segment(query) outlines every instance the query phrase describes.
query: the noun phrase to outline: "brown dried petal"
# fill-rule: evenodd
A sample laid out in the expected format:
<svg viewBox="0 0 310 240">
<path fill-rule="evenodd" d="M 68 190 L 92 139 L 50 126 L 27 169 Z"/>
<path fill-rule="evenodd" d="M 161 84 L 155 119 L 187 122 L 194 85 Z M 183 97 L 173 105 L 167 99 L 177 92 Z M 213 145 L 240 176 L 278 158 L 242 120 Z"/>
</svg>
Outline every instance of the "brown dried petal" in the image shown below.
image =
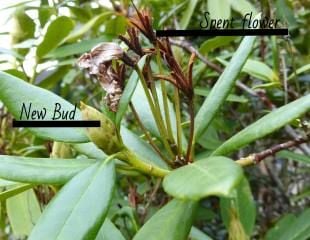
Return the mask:
<svg viewBox="0 0 310 240">
<path fill-rule="evenodd" d="M 88 69 L 90 74 L 95 75 L 99 73 L 100 65 L 100 64 L 111 61 L 111 60 L 116 59 L 120 59 L 123 55 L 124 53 L 122 49 L 118 44 L 110 42 L 106 43 L 102 43 L 96 46 L 88 53 L 84 54 L 79 58 L 78 63 L 79 67 L 81 68 Z"/>
<path fill-rule="evenodd" d="M 124 73 L 123 68 L 117 67 L 119 68 L 115 71 L 112 67 L 111 61 L 114 59 L 124 59 L 125 54 L 121 48 L 117 44 L 113 43 L 101 43 L 95 47 L 88 53 L 83 54 L 78 61 L 79 67 L 86 69 L 92 75 L 96 76 L 102 88 L 106 91 L 106 95 L 105 99 L 106 103 L 110 110 L 116 112 L 117 110 L 118 104 L 122 94 L 123 81 Z"/>
</svg>

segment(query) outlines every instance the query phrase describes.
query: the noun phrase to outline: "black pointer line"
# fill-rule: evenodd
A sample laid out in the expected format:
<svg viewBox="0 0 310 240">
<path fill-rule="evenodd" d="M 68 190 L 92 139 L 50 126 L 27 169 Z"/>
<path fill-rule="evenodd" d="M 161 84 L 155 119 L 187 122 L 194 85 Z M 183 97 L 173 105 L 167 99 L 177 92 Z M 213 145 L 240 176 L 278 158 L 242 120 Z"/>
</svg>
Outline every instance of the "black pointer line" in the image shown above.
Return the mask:
<svg viewBox="0 0 310 240">
<path fill-rule="evenodd" d="M 13 128 L 23 127 L 28 128 L 38 128 L 42 127 L 53 128 L 72 128 L 70 127 L 79 128 L 83 128 L 88 127 L 86 128 L 95 127 L 100 127 L 100 125 L 101 125 L 99 120 L 86 120 L 80 121 L 76 120 L 72 121 L 54 121 L 50 120 L 42 121 L 35 121 L 13 120 Z"/>
<path fill-rule="evenodd" d="M 166 37 L 187 36 L 265 36 L 270 35 L 268 36 L 275 35 L 289 35 L 288 30 L 287 28 L 279 28 L 277 29 L 210 29 L 204 30 L 200 29 L 190 30 L 156 30 L 156 36 L 159 37 Z"/>
</svg>

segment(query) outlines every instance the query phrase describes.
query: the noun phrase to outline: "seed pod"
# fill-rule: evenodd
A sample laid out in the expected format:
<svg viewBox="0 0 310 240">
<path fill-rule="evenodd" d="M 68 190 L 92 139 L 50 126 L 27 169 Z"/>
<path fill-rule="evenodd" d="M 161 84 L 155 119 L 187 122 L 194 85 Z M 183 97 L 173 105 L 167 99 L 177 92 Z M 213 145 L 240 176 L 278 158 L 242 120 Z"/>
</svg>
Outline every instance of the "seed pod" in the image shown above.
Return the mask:
<svg viewBox="0 0 310 240">
<path fill-rule="evenodd" d="M 100 120 L 101 126 L 98 128 L 87 128 L 87 134 L 91 141 L 94 143 L 107 154 L 112 154 L 121 151 L 124 147 L 122 140 L 116 127 L 112 121 L 107 117 L 94 108 L 87 105 L 81 102 L 81 108 L 82 116 L 84 120 Z"/>
</svg>

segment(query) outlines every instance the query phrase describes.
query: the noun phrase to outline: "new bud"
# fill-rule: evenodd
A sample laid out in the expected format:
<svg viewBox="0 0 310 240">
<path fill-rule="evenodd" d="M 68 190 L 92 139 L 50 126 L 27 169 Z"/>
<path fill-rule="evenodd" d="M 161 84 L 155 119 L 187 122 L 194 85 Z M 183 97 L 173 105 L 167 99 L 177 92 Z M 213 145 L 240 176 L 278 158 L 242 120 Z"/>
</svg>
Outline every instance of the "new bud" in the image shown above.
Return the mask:
<svg viewBox="0 0 310 240">
<path fill-rule="evenodd" d="M 87 134 L 91 141 L 94 143 L 107 154 L 110 155 L 121 151 L 124 147 L 122 140 L 116 127 L 112 121 L 107 117 L 103 114 L 94 108 L 87 105 L 81 102 L 81 108 L 82 116 L 83 120 L 100 120 L 101 126 L 98 128 L 87 128 Z"/>
</svg>

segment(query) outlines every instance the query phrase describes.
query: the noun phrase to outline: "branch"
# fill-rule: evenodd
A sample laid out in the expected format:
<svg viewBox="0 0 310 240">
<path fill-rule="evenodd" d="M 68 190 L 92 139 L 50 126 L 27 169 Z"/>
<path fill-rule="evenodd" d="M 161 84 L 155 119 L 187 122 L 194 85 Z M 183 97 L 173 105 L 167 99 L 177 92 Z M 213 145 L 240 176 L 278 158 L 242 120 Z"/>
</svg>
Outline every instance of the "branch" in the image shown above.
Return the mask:
<svg viewBox="0 0 310 240">
<path fill-rule="evenodd" d="M 193 47 L 191 43 L 184 40 L 178 40 L 170 39 L 170 42 L 174 45 L 182 48 L 187 51 L 187 52 L 196 54 L 196 55 L 201 61 L 214 70 L 219 73 L 223 73 L 223 69 L 221 68 L 217 65 L 213 63 L 203 56 L 198 50 Z M 259 91 L 255 91 L 248 87 L 244 84 L 238 80 L 236 82 L 236 86 L 246 92 L 250 95 L 256 97 L 262 101 L 269 109 L 274 110 L 277 108 L 268 98 L 263 90 Z M 284 129 L 287 134 L 291 137 L 294 138 L 298 138 L 300 137 L 293 128 L 288 125 L 284 128 Z M 298 147 L 303 151 L 303 153 L 310 155 L 310 150 L 308 146 L 304 144 L 303 144 Z"/>
<path fill-rule="evenodd" d="M 270 148 L 260 152 L 252 154 L 244 158 L 240 158 L 239 160 L 235 161 L 242 166 L 246 166 L 260 163 L 262 160 L 269 156 L 275 155 L 278 152 L 282 150 L 287 149 L 291 147 L 297 146 L 308 141 L 308 137 L 304 138 L 297 138 L 281 144 L 276 145 Z"/>
</svg>

